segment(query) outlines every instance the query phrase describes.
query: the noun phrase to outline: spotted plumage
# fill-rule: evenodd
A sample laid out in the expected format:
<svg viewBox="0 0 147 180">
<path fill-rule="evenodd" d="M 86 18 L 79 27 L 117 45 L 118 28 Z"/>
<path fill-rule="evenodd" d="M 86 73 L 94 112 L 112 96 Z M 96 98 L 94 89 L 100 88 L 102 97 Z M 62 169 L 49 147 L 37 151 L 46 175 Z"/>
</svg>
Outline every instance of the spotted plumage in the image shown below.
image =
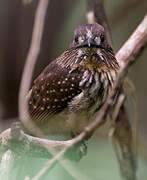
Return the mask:
<svg viewBox="0 0 147 180">
<path fill-rule="evenodd" d="M 31 90 L 28 96 L 29 111 L 32 119 L 35 124 L 38 125 L 45 134 L 59 133 L 64 133 L 73 131 L 76 132 L 81 132 L 85 126 L 87 126 L 96 116 L 101 106 L 105 101 L 108 94 L 112 86 L 118 70 L 119 66 L 115 57 L 112 49 L 105 40 L 104 31 L 103 27 L 96 23 L 92 24 L 81 25 L 77 27 L 74 33 L 73 41 L 68 49 L 56 59 L 49 64 L 40 75 L 34 82 Z"/>
</svg>

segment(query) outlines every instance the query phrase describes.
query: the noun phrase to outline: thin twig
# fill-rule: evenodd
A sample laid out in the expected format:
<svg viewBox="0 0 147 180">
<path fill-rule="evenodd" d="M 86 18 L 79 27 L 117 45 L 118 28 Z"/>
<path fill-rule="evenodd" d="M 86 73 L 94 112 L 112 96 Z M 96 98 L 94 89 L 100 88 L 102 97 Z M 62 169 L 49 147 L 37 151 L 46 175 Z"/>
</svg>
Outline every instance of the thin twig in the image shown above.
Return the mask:
<svg viewBox="0 0 147 180">
<path fill-rule="evenodd" d="M 59 161 L 59 162 L 68 172 L 71 176 L 72 177 L 75 179 L 79 179 L 81 180 L 83 179 L 86 180 L 90 179 L 86 177 L 87 176 L 78 171 L 78 169 L 75 169 L 74 165 L 73 167 L 70 161 L 69 160 L 65 160 L 65 158 L 63 162 L 61 158 L 63 157 L 63 156 L 71 146 L 73 144 L 69 144 L 58 153 L 53 148 L 51 151 L 52 155 L 54 155 L 54 157 L 48 161 L 47 162 L 44 167 L 45 168 L 42 168 L 36 176 L 31 179 L 34 180 L 39 180 L 47 171 L 48 170 L 50 169 L 51 170 L 54 166 L 57 161 Z"/>
<path fill-rule="evenodd" d="M 33 31 L 31 43 L 28 55 L 26 59 L 26 61 L 24 69 L 20 86 L 19 97 L 19 119 L 21 120 L 25 127 L 27 127 L 30 131 L 34 132 L 35 129 L 35 134 L 39 135 L 37 136 L 42 136 L 42 132 L 31 122 L 28 111 L 28 104 L 27 99 L 26 97 L 29 91 L 30 86 L 32 78 L 33 73 L 37 59 L 38 55 L 40 51 L 41 39 L 42 39 L 43 29 L 45 21 L 45 16 L 46 14 L 49 1 L 50 0 L 40 0 L 39 2 L 35 16 L 35 19 Z"/>
<path fill-rule="evenodd" d="M 45 174 L 47 170 L 52 168 L 56 161 L 60 159 L 59 158 L 63 156 L 67 150 L 69 148 L 67 147 L 63 149 L 58 153 L 58 154 L 53 157 L 55 158 L 53 158 L 46 163 L 46 164 L 39 172 L 34 178 L 31 179 L 33 180 L 38 180 Z"/>
</svg>

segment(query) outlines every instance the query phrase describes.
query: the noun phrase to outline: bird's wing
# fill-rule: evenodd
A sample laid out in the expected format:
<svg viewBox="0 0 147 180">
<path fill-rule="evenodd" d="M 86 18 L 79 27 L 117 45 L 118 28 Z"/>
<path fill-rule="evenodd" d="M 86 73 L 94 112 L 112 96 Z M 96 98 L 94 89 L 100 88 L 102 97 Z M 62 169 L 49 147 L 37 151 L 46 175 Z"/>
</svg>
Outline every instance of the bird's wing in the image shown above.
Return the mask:
<svg viewBox="0 0 147 180">
<path fill-rule="evenodd" d="M 30 92 L 29 99 L 28 104 L 29 102 L 29 111 L 32 117 L 33 116 L 39 116 L 44 114 L 48 116 L 50 116 L 58 113 L 62 111 L 67 107 L 68 103 L 72 101 L 72 99 L 76 96 L 82 91 L 80 87 L 79 88 L 79 83 L 82 76 L 82 72 L 77 69 L 79 68 L 77 68 L 71 72 L 71 68 L 67 66 L 62 66 L 62 63 L 57 63 L 62 61 L 66 62 L 67 58 L 74 58 L 70 61 L 72 62 L 77 57 L 72 54 L 74 53 L 71 53 L 67 55 L 63 54 L 57 59 L 53 61 L 49 64 L 34 82 L 34 83 Z"/>
</svg>

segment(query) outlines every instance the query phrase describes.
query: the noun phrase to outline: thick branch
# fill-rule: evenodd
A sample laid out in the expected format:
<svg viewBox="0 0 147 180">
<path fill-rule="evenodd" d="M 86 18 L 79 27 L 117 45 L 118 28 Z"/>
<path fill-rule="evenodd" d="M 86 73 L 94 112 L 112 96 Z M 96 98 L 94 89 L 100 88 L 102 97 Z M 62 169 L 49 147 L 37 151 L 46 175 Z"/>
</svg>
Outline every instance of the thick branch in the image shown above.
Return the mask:
<svg viewBox="0 0 147 180">
<path fill-rule="evenodd" d="M 25 155 L 32 157 L 50 158 L 53 156 L 49 153 L 50 151 L 50 149 L 55 147 L 57 149 L 55 150 L 60 150 L 67 146 L 68 144 L 68 142 L 64 141 L 55 141 L 44 139 L 39 138 L 27 135 L 20 129 L 11 130 L 13 129 L 6 129 L 0 136 L 0 140 L 1 144 L 0 145 L 1 153 L 4 152 L 9 149 L 20 155 L 24 156 Z M 17 138 L 12 135 L 15 134 L 17 134 Z M 13 132 L 14 130 L 14 133 Z"/>
</svg>

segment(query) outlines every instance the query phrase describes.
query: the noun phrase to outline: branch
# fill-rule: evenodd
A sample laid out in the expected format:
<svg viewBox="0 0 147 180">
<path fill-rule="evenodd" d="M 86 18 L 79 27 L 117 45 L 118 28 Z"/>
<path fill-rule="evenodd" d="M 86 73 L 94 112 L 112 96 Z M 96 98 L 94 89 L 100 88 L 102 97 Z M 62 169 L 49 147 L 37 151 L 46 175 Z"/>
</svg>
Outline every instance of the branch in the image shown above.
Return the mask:
<svg viewBox="0 0 147 180">
<path fill-rule="evenodd" d="M 26 98 L 29 91 L 33 73 L 34 69 L 37 59 L 40 49 L 41 42 L 45 20 L 45 16 L 46 14 L 49 1 L 50 0 L 40 0 L 38 3 L 37 11 L 36 11 L 32 37 L 31 44 L 28 55 L 26 59 L 26 61 L 24 69 L 20 86 L 19 97 L 19 118 L 25 127 L 27 127 L 33 133 L 35 128 L 35 132 L 38 136 L 42 136 L 42 132 L 34 125 L 30 119 L 28 111 L 28 105 L 27 98 Z"/>
<path fill-rule="evenodd" d="M 0 134 L 0 145 L 1 153 L 2 153 L 9 149 L 22 156 L 26 155 L 31 157 L 50 158 L 53 156 L 49 153 L 49 148 L 54 148 L 54 147 L 58 150 L 60 150 L 67 146 L 68 142 L 64 141 L 55 141 L 44 139 L 39 138 L 31 136 L 26 134 L 19 128 L 16 128 L 16 126 L 13 130 L 13 128 L 5 130 L 5 131 Z M 16 135 L 17 133 L 17 137 Z"/>
</svg>

